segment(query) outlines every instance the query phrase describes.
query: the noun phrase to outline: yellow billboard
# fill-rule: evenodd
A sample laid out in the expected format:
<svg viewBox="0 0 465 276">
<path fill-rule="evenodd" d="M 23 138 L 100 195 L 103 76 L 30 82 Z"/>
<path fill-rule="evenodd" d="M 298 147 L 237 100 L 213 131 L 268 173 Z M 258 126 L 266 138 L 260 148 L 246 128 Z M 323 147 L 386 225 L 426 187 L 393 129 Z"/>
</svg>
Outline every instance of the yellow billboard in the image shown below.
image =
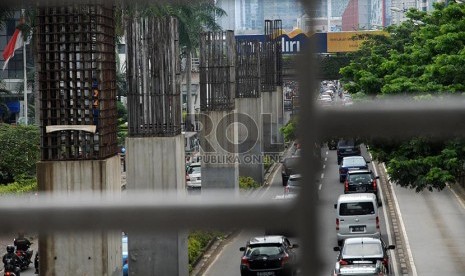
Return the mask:
<svg viewBox="0 0 465 276">
<path fill-rule="evenodd" d="M 369 34 L 374 35 L 387 35 L 387 33 L 383 31 L 346 31 L 344 32 L 331 32 L 327 33 L 327 53 L 338 52 L 352 52 L 358 50 L 362 42 L 366 40 L 366 38 L 360 36 Z"/>
</svg>

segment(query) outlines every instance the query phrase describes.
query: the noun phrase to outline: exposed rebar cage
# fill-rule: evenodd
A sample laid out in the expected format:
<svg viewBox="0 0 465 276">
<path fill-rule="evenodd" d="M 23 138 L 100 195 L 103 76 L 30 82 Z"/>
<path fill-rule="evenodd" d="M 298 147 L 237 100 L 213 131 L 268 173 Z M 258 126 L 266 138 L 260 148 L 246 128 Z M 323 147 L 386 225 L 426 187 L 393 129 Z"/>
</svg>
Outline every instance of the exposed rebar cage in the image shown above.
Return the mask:
<svg viewBox="0 0 465 276">
<path fill-rule="evenodd" d="M 269 20 L 265 20 L 265 41 L 261 45 L 261 69 L 261 76 L 262 92 L 271 92 L 276 91 L 276 56 L 276 48 L 275 41 L 273 38 L 273 21 Z"/>
<path fill-rule="evenodd" d="M 282 20 L 274 20 L 273 23 L 273 33 L 275 34 L 273 38 L 275 42 L 276 52 L 276 83 L 278 86 L 282 86 L 283 82 L 283 68 L 282 47 L 282 42 L 279 38 L 279 36 L 283 34 L 282 24 Z"/>
<path fill-rule="evenodd" d="M 211 32 L 203 33 L 200 38 L 200 109 L 203 111 L 215 111 L 230 110 L 234 109 L 235 77 L 235 57 L 236 51 L 234 33 L 233 31 L 227 31 L 223 32 Z"/>
<path fill-rule="evenodd" d="M 257 40 L 248 41 L 245 40 L 241 41 L 236 41 L 236 89 L 235 98 L 256 98 L 260 97 L 260 42 Z"/>
<path fill-rule="evenodd" d="M 127 65 L 128 91 L 128 136 L 133 137 L 171 137 L 181 134 L 181 106 L 180 83 L 179 42 L 177 18 L 169 17 L 160 18 L 140 16 L 136 13 L 129 21 L 127 25 Z"/>
<path fill-rule="evenodd" d="M 115 25 L 113 9 L 100 5 L 75 5 L 55 7 L 39 7 L 37 17 L 37 46 L 38 60 L 37 64 L 39 79 L 41 143 L 41 159 L 45 161 L 62 160 L 103 159 L 114 155 L 118 153 L 117 136 L 116 76 L 115 41 Z M 95 126 L 95 133 L 81 130 L 77 126 Z M 61 130 L 50 132 L 45 131 L 50 126 L 61 126 Z"/>
</svg>

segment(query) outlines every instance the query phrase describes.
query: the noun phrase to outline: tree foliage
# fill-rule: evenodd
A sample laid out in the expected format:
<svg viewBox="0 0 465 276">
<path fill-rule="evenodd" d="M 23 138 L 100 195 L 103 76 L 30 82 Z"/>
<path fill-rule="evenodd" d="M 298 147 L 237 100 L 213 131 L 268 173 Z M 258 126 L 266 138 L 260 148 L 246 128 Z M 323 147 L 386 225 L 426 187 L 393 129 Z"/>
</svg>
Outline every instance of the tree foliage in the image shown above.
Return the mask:
<svg viewBox="0 0 465 276">
<path fill-rule="evenodd" d="M 319 74 L 318 78 L 324 80 L 333 80 L 341 78 L 340 69 L 348 65 L 350 61 L 348 55 L 344 54 L 338 55 L 328 55 L 318 56 L 315 62 L 320 65 L 319 68 Z"/>
<path fill-rule="evenodd" d="M 340 70 L 345 89 L 352 93 L 361 93 L 375 97 L 390 95 L 399 95 L 410 96 L 416 100 L 427 100 L 433 97 L 441 97 L 447 94 L 461 94 L 465 89 L 465 29 L 465 5 L 459 5 L 452 1 L 447 6 L 442 3 L 436 3 L 434 12 L 428 13 L 412 9 L 406 13 L 408 20 L 397 26 L 391 26 L 386 29 L 388 36 L 372 36 L 361 46 L 360 50 L 352 54 L 350 64 Z M 407 141 L 371 141 L 370 146 L 374 158 L 386 163 L 390 178 L 399 185 L 420 191 L 426 189 L 431 191 L 444 189 L 447 183 L 453 183 L 464 173 L 465 157 L 465 140 L 441 141 L 433 140 L 426 137 L 418 137 Z"/>
<path fill-rule="evenodd" d="M 284 138 L 285 141 L 288 142 L 295 140 L 297 137 L 296 129 L 297 123 L 297 119 L 298 118 L 294 117 L 284 126 L 280 128 L 280 132 L 283 134 Z"/>
<path fill-rule="evenodd" d="M 34 177 L 36 172 L 36 164 L 39 160 L 40 156 L 40 141 L 39 128 L 35 126 L 16 126 L 5 124 L 0 124 L 0 183 L 9 183 L 19 176 L 25 176 Z"/>
</svg>

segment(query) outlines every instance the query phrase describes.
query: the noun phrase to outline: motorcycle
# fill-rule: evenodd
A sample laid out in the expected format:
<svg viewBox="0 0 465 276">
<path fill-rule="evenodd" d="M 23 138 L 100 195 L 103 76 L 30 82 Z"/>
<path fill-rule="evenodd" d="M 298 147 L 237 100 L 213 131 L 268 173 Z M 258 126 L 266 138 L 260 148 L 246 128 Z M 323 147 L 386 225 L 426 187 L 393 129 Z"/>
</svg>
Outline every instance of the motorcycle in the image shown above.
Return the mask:
<svg viewBox="0 0 465 276">
<path fill-rule="evenodd" d="M 27 269 L 32 262 L 31 259 L 34 251 L 30 250 L 25 251 L 21 250 L 16 250 L 16 255 L 19 257 L 20 261 L 20 269 L 23 270 Z"/>
<path fill-rule="evenodd" d="M 4 276 L 14 276 L 18 275 L 15 273 L 20 269 L 16 266 L 15 265 L 13 259 L 7 259 L 4 268 Z"/>
</svg>

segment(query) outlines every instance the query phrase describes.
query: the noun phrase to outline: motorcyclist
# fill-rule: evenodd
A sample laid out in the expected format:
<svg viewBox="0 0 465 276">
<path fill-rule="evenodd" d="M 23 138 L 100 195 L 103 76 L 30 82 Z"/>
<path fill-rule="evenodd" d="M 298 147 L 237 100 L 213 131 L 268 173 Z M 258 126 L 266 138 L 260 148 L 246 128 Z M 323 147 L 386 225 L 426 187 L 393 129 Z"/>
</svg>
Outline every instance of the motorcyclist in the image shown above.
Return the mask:
<svg viewBox="0 0 465 276">
<path fill-rule="evenodd" d="M 15 246 L 13 245 L 8 245 L 6 248 L 7 252 L 3 257 L 2 261 L 4 265 L 5 271 L 10 271 L 14 272 L 17 276 L 20 276 L 20 262 L 21 262 L 19 258 L 15 253 Z"/>
<path fill-rule="evenodd" d="M 36 252 L 34 260 L 35 274 L 39 274 L 39 257 L 38 252 Z"/>
<path fill-rule="evenodd" d="M 16 246 L 16 250 L 24 252 L 26 257 L 29 262 L 31 262 L 32 255 L 32 251 L 29 250 L 31 243 L 25 236 L 24 238 L 24 233 L 20 232 L 19 234 L 18 232 L 18 236 L 15 240 L 14 238 L 14 245 Z"/>
</svg>

